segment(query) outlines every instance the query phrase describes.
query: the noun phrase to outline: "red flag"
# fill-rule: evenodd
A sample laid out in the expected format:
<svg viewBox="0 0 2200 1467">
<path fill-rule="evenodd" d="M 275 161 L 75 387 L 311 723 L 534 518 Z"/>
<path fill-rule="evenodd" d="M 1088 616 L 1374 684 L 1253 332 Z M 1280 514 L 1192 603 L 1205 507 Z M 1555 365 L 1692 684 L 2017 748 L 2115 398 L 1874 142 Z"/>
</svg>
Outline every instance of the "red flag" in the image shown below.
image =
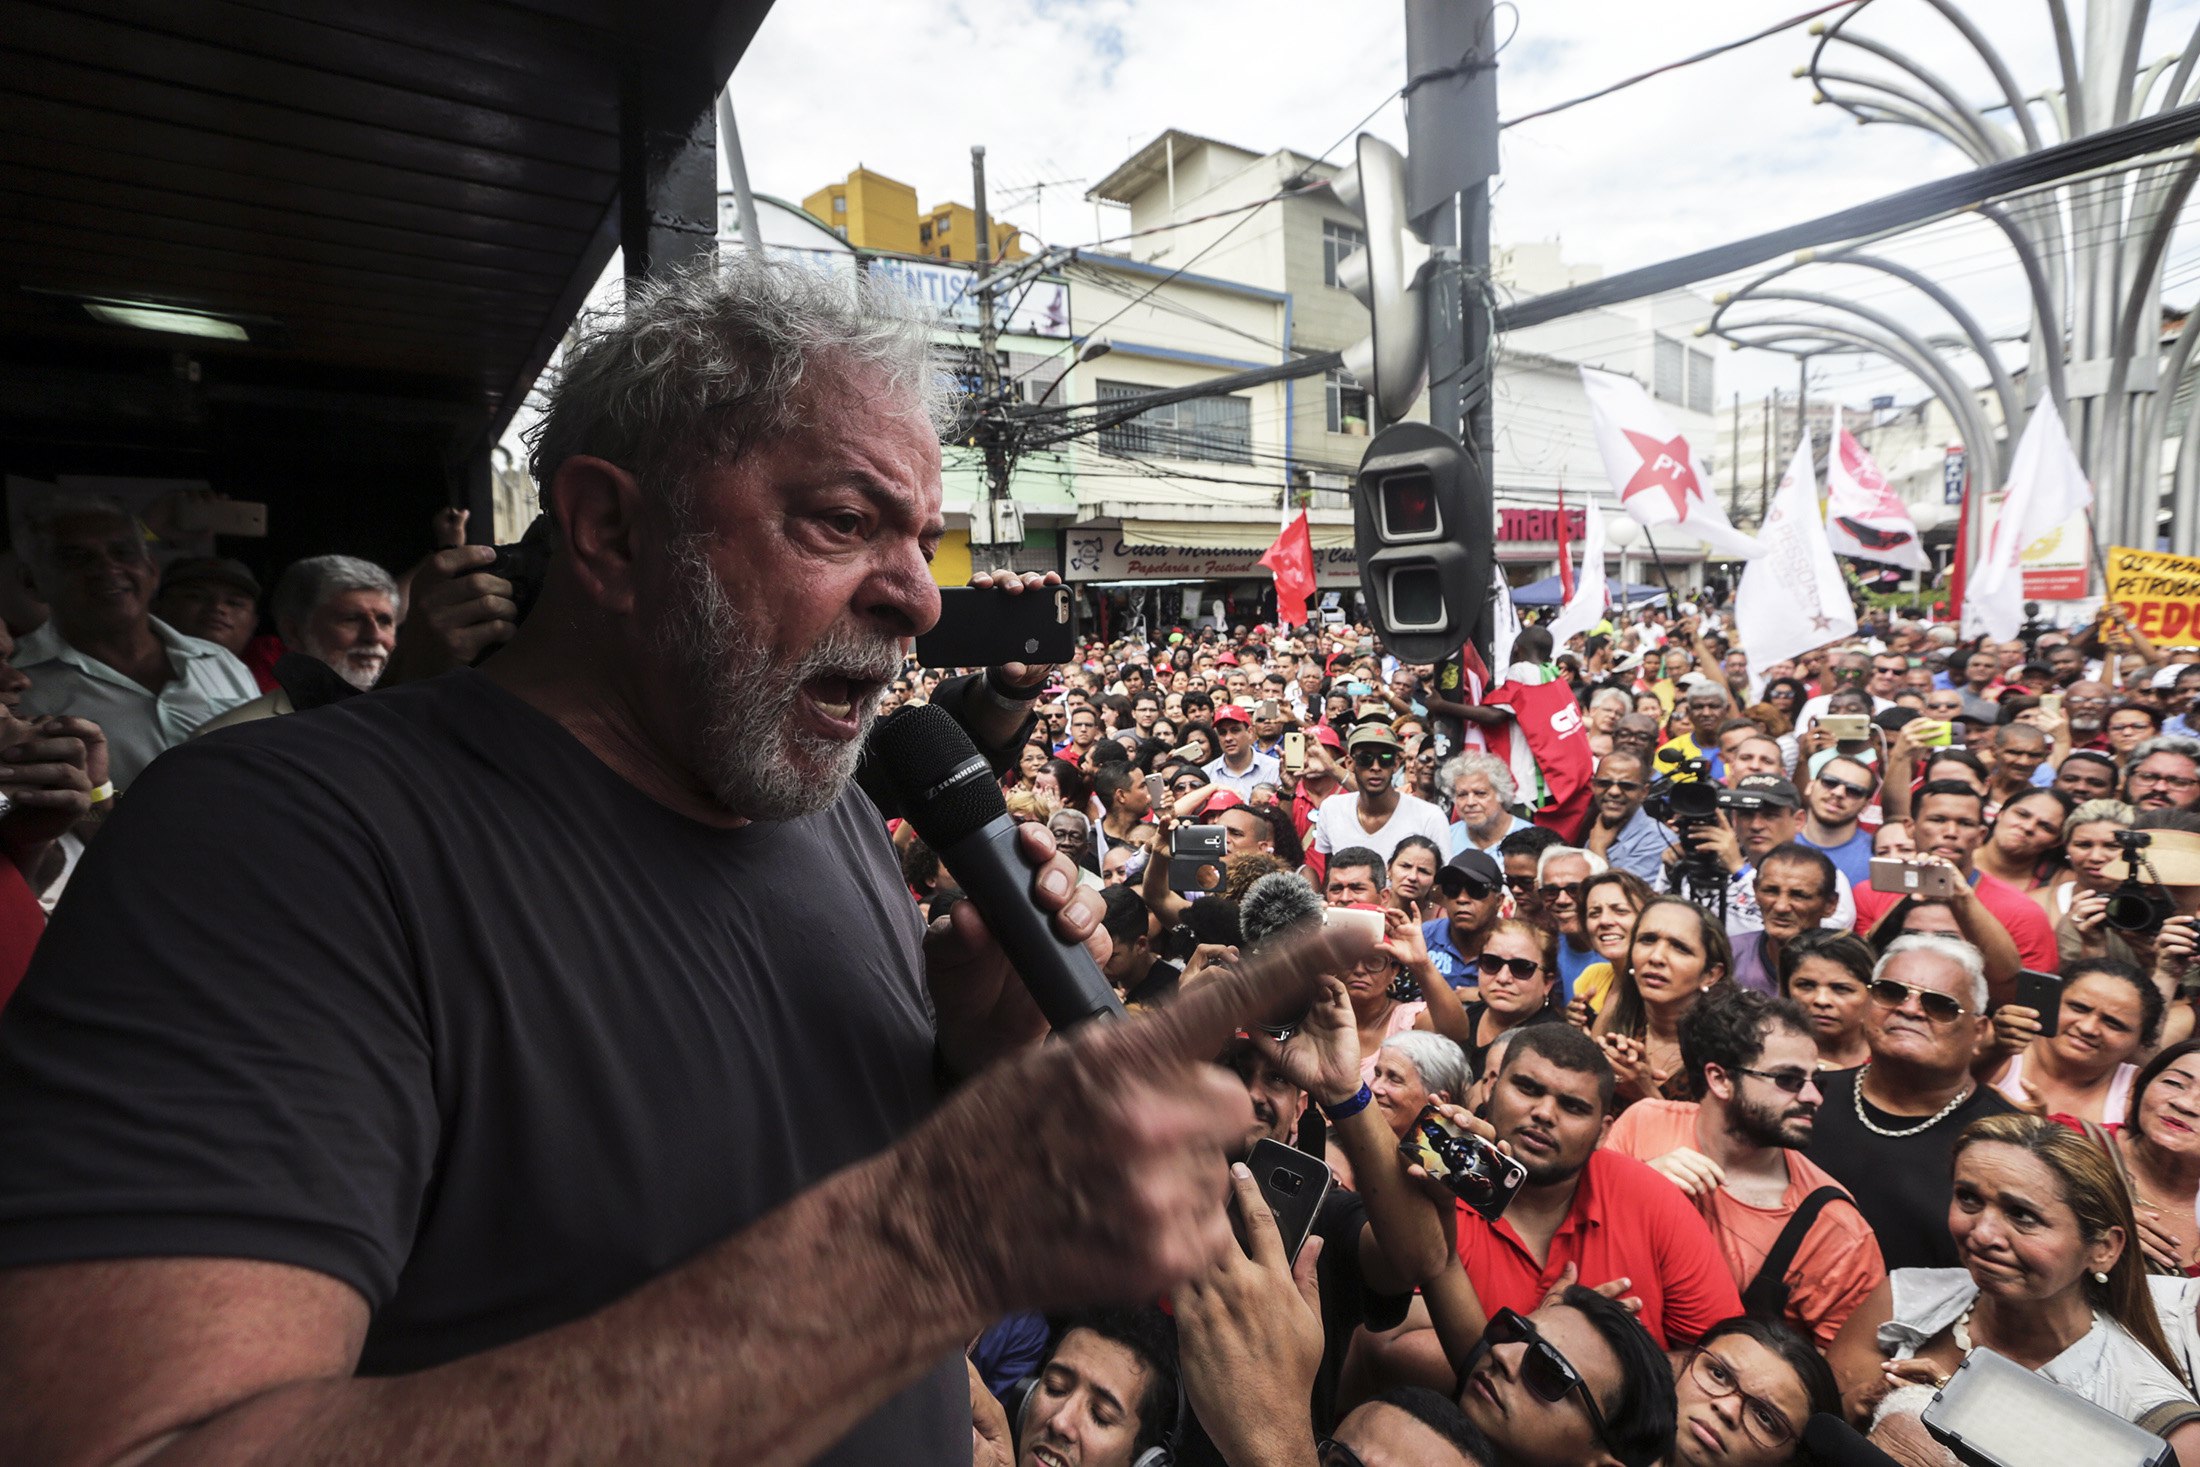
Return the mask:
<svg viewBox="0 0 2200 1467">
<path fill-rule="evenodd" d="M 1316 589 L 1307 513 L 1303 511 L 1285 526 L 1275 541 L 1261 557 L 1259 563 L 1271 570 L 1275 582 L 1279 624 L 1302 625 L 1307 622 L 1307 602 Z"/>
<path fill-rule="evenodd" d="M 1575 593 L 1575 579 L 1572 563 L 1568 517 L 1562 483 L 1558 490 L 1558 510 L 1555 537 L 1562 604 L 1573 600 Z"/>
</svg>

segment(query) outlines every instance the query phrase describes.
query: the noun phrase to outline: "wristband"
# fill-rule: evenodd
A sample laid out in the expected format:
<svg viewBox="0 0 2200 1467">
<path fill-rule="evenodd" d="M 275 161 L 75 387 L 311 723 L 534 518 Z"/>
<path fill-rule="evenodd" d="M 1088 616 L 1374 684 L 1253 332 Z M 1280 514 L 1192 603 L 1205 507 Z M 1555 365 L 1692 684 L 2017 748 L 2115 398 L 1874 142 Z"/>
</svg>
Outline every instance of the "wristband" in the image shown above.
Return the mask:
<svg viewBox="0 0 2200 1467">
<path fill-rule="evenodd" d="M 1319 1104 L 1319 1109 L 1327 1121 L 1334 1123 L 1346 1120 L 1362 1111 L 1371 1103 L 1372 1097 L 1370 1087 L 1364 1082 L 1354 1097 L 1337 1105 Z"/>
<path fill-rule="evenodd" d="M 89 792 L 89 804 L 97 806 L 113 799 L 115 792 L 112 780 L 103 783 Z"/>
<path fill-rule="evenodd" d="M 1044 679 L 1037 685 L 1026 689 L 1011 683 L 1001 677 L 998 668 L 987 668 L 981 684 L 987 694 L 996 702 L 1009 711 L 1018 711 L 1035 701 L 1046 687 Z"/>
</svg>

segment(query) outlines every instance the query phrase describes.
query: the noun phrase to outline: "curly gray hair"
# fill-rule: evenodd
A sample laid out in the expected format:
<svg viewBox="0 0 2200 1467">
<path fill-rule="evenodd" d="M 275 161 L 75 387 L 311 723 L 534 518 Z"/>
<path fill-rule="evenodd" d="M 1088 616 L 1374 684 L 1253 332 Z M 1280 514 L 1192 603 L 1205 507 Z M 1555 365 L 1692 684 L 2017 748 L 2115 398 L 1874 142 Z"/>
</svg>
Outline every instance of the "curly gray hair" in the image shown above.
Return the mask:
<svg viewBox="0 0 2200 1467">
<path fill-rule="evenodd" d="M 881 383 L 896 397 L 913 401 L 936 427 L 944 421 L 946 392 L 930 340 L 931 323 L 910 294 L 866 276 L 841 276 L 743 251 L 650 280 L 624 302 L 582 318 L 548 389 L 549 408 L 529 433 L 529 470 L 544 496 L 560 465 L 576 455 L 598 456 L 627 470 L 639 483 L 681 507 L 693 473 L 803 429 L 819 405 L 818 385 L 861 375 Z"/>
<path fill-rule="evenodd" d="M 1500 804 L 1510 807 L 1516 799 L 1517 788 L 1509 767 L 1506 762 L 1485 751 L 1471 750 L 1451 758 L 1439 770 L 1439 788 L 1448 797 L 1460 778 L 1477 773 L 1487 778 Z"/>
</svg>

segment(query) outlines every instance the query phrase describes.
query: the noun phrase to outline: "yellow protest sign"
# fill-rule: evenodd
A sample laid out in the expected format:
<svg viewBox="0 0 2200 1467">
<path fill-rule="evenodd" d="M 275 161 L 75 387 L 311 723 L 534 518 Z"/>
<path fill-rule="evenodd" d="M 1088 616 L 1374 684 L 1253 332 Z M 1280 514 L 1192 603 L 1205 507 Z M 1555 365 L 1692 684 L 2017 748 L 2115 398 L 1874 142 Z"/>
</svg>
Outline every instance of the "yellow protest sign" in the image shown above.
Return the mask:
<svg viewBox="0 0 2200 1467">
<path fill-rule="evenodd" d="M 2122 547 L 2110 547 L 2106 553 L 2106 595 L 2142 634 L 2159 646 L 2200 646 L 2200 558 Z"/>
</svg>

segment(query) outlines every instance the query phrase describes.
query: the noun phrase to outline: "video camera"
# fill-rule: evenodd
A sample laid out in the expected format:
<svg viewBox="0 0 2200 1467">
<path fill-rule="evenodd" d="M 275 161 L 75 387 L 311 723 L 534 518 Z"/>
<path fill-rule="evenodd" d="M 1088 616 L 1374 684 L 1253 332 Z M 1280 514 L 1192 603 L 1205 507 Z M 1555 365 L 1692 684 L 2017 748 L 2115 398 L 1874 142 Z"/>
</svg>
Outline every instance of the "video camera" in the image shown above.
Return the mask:
<svg viewBox="0 0 2200 1467">
<path fill-rule="evenodd" d="M 1658 750 L 1656 761 L 1666 769 L 1647 789 L 1643 807 L 1651 818 L 1673 830 L 1682 854 L 1673 871 L 1674 890 L 1698 905 L 1717 912 L 1723 923 L 1727 905 L 1728 873 L 1715 855 L 1701 849 L 1695 833 L 1721 823 L 1721 810 L 1734 804 L 1732 794 L 1713 780 L 1709 761 L 1671 748 Z"/>
<path fill-rule="evenodd" d="M 2122 829 L 2113 833 L 2129 872 L 2108 896 L 2104 917 L 2106 925 L 2118 931 L 2146 935 L 2157 933 L 2176 915 L 2176 905 L 2156 875 L 2143 852 L 2153 839 L 2149 831 Z"/>
</svg>

